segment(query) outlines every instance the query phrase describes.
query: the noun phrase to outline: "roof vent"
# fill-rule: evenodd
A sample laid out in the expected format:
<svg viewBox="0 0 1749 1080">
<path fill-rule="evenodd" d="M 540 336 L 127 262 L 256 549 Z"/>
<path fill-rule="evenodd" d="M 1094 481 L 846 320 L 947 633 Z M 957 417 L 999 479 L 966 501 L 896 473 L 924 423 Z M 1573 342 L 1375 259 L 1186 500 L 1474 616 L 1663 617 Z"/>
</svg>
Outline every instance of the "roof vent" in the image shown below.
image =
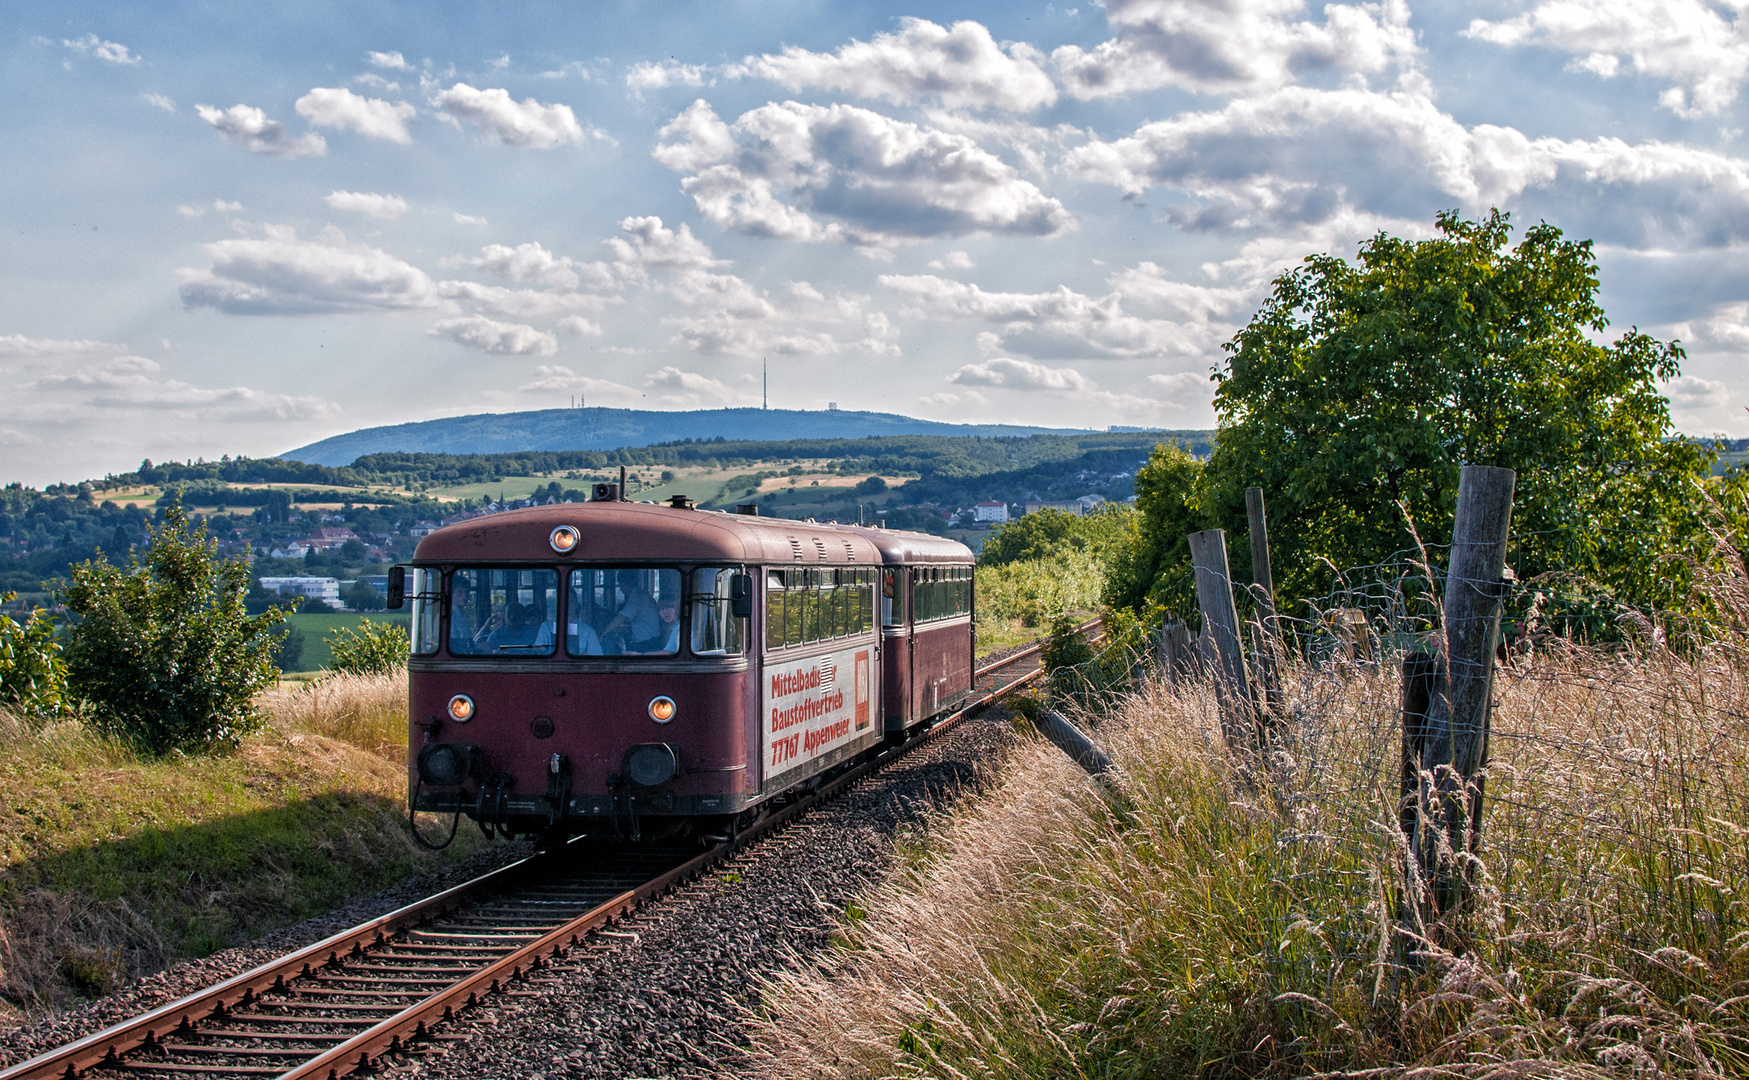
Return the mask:
<svg viewBox="0 0 1749 1080">
<path fill-rule="evenodd" d="M 757 503 L 743 503 L 735 505 L 735 513 L 738 515 L 759 516 L 759 507 Z"/>
<path fill-rule="evenodd" d="M 812 540 L 817 550 L 819 561 L 826 561 L 828 557 L 825 544 L 819 537 L 811 537 Z"/>
<path fill-rule="evenodd" d="M 795 560 L 799 561 L 803 559 L 803 549 L 800 541 L 796 537 L 790 536 L 788 540 L 792 548 L 793 556 Z"/>
<path fill-rule="evenodd" d="M 847 561 L 856 562 L 856 554 L 853 545 L 847 540 L 843 541 L 846 553 Z"/>
<path fill-rule="evenodd" d="M 694 508 L 694 501 L 689 497 L 683 494 L 675 494 L 669 497 L 669 504 L 671 508 L 689 510 Z"/>
</svg>

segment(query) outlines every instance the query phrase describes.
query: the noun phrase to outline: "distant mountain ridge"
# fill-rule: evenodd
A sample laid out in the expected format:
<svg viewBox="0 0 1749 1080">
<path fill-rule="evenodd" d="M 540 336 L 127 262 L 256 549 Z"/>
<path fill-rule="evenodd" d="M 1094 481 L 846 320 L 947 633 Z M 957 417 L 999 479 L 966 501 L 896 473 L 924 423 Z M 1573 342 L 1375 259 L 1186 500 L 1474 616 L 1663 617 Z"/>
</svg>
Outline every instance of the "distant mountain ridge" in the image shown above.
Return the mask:
<svg viewBox="0 0 1749 1080">
<path fill-rule="evenodd" d="M 1017 437 L 1039 434 L 1089 434 L 1089 429 L 943 423 L 884 413 L 837 410 L 818 411 L 739 408 L 674 412 L 589 407 L 479 414 L 368 428 L 324 439 L 278 455 L 283 459 L 340 467 L 368 454 L 399 452 L 416 453 L 482 454 L 545 450 L 605 450 L 693 439 L 716 439 L 764 441 L 898 435 Z"/>
</svg>

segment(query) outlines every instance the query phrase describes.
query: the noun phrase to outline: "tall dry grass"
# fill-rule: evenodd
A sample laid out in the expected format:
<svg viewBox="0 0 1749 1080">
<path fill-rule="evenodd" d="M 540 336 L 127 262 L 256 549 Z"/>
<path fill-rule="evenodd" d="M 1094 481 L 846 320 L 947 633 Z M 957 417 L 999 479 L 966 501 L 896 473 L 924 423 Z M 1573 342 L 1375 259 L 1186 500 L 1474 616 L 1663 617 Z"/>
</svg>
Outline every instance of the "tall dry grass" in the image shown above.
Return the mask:
<svg viewBox="0 0 1749 1080">
<path fill-rule="evenodd" d="M 274 724 L 285 730 L 302 731 L 337 739 L 395 761 L 405 761 L 408 739 L 408 675 L 404 669 L 388 674 L 335 674 L 305 683 L 284 683 L 262 694 L 257 703 L 268 712 Z"/>
<path fill-rule="evenodd" d="M 1399 962 L 1404 848 L 1397 826 L 1399 682 L 1393 669 L 1344 666 L 1292 671 L 1291 712 L 1266 788 L 1251 788 L 1227 757 L 1209 688 L 1154 685 L 1105 718 L 1087 718 L 1122 767 L 1131 814 L 1121 822 L 1058 750 L 1026 741 L 996 785 L 942 821 L 844 925 L 842 947 L 825 961 L 801 964 L 769 986 L 751 1050 L 763 1076 L 1121 1077 L 1363 1075 L 1467 1077 L 1749 1075 L 1749 660 L 1740 638 L 1682 657 L 1659 645 L 1618 653 L 1561 646 L 1501 670 L 1474 908 L 1461 952 L 1431 948 L 1419 966 Z"/>
</svg>

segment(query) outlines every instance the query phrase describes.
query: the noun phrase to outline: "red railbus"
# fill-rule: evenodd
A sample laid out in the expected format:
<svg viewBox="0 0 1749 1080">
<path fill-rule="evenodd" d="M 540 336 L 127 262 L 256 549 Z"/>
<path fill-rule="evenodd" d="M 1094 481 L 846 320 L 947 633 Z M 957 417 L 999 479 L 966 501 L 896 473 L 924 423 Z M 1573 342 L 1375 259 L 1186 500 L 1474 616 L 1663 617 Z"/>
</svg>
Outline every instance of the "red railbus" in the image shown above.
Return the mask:
<svg viewBox="0 0 1749 1080">
<path fill-rule="evenodd" d="M 391 576 L 391 602 L 401 593 L 411 600 L 409 803 L 412 809 L 469 815 L 490 833 L 651 837 L 687 828 L 717 833 L 948 707 L 971 689 L 971 553 L 961 544 L 921 535 L 699 510 L 610 499 L 507 511 L 450 525 L 423 538 L 410 567 Z"/>
</svg>

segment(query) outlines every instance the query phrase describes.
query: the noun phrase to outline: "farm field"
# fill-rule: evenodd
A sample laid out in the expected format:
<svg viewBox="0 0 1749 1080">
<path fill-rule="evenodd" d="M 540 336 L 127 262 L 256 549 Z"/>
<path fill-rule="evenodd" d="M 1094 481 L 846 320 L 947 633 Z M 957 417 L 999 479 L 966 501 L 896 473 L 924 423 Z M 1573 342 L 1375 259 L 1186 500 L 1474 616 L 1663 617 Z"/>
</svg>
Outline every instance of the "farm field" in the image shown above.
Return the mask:
<svg viewBox="0 0 1749 1080">
<path fill-rule="evenodd" d="M 305 633 L 305 645 L 298 672 L 288 674 L 311 673 L 326 669 L 332 659 L 326 635 L 337 628 L 355 629 L 361 620 L 394 624 L 406 629 L 409 625 L 409 616 L 404 613 L 381 612 L 365 613 L 337 613 L 294 613 L 288 617 L 287 624 Z"/>
</svg>

